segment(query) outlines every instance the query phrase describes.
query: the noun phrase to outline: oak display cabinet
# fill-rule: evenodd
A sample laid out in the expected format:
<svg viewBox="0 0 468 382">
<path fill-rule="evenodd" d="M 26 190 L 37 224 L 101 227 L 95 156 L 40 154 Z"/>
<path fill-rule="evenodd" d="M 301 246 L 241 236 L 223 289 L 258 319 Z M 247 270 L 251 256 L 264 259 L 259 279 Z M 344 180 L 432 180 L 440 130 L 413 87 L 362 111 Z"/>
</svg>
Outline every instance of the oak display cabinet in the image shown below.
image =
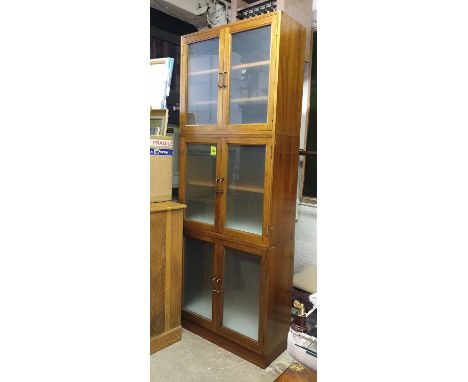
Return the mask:
<svg viewBox="0 0 468 382">
<path fill-rule="evenodd" d="M 290 321 L 290 306 L 293 266 L 296 194 L 305 40 L 305 29 L 284 12 L 275 12 L 184 36 L 181 42 L 181 122 L 179 202 L 188 206 L 184 212 L 184 245 L 182 323 L 188 329 L 262 367 L 266 367 L 285 349 Z"/>
</svg>

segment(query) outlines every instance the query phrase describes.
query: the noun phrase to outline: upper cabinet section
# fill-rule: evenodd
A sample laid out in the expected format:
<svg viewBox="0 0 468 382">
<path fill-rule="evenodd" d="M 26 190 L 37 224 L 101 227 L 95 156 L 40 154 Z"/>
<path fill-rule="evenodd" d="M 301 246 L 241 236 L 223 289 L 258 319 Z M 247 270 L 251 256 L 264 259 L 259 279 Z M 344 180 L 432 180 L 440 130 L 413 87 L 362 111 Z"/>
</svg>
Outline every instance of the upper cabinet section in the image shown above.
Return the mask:
<svg viewBox="0 0 468 382">
<path fill-rule="evenodd" d="M 182 134 L 202 134 L 259 133 L 271 132 L 273 123 L 274 100 L 276 77 L 275 57 L 278 53 L 275 36 L 279 14 L 270 14 L 254 19 L 229 24 L 207 31 L 203 31 L 182 37 L 182 56 L 181 122 Z"/>
</svg>

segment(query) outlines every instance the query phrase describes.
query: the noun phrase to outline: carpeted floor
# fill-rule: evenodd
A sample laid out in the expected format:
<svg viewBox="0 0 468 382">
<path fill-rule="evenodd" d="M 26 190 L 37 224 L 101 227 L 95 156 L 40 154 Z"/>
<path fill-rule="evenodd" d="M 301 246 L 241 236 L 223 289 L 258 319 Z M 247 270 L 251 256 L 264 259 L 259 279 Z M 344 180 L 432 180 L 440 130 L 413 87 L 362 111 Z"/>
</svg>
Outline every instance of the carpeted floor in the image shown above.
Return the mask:
<svg viewBox="0 0 468 382">
<path fill-rule="evenodd" d="M 273 382 L 284 371 L 290 366 L 293 360 L 286 352 L 282 353 L 268 368 L 262 369 L 235 355 L 188 331 L 183 328 L 182 340 L 156 353 L 151 356 L 151 382 L 209 382 L 213 381 L 234 382 Z"/>
</svg>

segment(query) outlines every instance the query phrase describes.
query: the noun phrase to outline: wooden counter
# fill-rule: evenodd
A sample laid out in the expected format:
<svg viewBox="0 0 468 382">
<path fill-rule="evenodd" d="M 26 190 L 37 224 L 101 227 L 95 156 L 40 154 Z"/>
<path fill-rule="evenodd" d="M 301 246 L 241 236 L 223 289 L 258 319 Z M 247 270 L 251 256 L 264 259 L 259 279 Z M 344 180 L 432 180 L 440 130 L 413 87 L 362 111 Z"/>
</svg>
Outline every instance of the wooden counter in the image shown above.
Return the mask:
<svg viewBox="0 0 468 382">
<path fill-rule="evenodd" d="M 182 277 L 182 247 L 183 213 L 185 205 L 169 201 L 150 204 L 150 335 L 150 354 L 156 352 L 180 340 L 181 336 L 181 299 Z"/>
</svg>

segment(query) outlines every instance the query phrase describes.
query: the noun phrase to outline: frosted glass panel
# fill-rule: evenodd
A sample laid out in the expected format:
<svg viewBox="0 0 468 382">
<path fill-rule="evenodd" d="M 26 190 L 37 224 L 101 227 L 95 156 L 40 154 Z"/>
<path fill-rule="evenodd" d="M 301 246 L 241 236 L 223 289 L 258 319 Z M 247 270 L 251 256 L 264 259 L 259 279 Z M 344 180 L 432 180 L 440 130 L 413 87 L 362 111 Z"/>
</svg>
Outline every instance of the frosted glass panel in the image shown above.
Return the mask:
<svg viewBox="0 0 468 382">
<path fill-rule="evenodd" d="M 185 214 L 186 219 L 193 220 L 208 224 L 214 224 L 215 206 L 215 190 L 216 168 L 216 155 L 217 157 L 216 145 L 204 144 L 187 144 L 186 175 L 186 191 L 185 195 L 187 207 Z"/>
<path fill-rule="evenodd" d="M 217 124 L 217 99 L 218 91 L 217 82 L 218 78 L 219 44 L 219 38 L 213 39 L 195 43 L 189 45 L 188 64 L 188 74 L 187 125 L 205 124 Z"/>
<path fill-rule="evenodd" d="M 223 313 L 223 326 L 231 329 L 257 341 L 258 339 L 259 314 L 260 280 L 261 258 L 232 249 L 226 247 L 224 259 L 224 281 L 223 290 L 224 294 Z"/>
<path fill-rule="evenodd" d="M 264 182 L 265 166 L 265 146 L 239 145 L 230 144 L 228 154 L 227 204 L 226 207 L 226 227 L 238 230 L 262 235 L 263 215 Z"/>
<path fill-rule="evenodd" d="M 183 308 L 200 315 L 210 320 L 212 319 L 212 299 L 213 259 L 213 244 L 198 240 L 185 238 L 184 263 L 184 295 Z"/>
<path fill-rule="evenodd" d="M 150 135 L 163 135 L 163 118 L 151 118 L 150 121 Z"/>
<path fill-rule="evenodd" d="M 270 54 L 270 46 L 271 26 L 267 26 L 261 28 L 233 34 L 232 37 L 231 60 L 230 83 L 230 100 L 229 119 L 231 124 L 266 123 L 267 118 L 269 80 Z"/>
</svg>

